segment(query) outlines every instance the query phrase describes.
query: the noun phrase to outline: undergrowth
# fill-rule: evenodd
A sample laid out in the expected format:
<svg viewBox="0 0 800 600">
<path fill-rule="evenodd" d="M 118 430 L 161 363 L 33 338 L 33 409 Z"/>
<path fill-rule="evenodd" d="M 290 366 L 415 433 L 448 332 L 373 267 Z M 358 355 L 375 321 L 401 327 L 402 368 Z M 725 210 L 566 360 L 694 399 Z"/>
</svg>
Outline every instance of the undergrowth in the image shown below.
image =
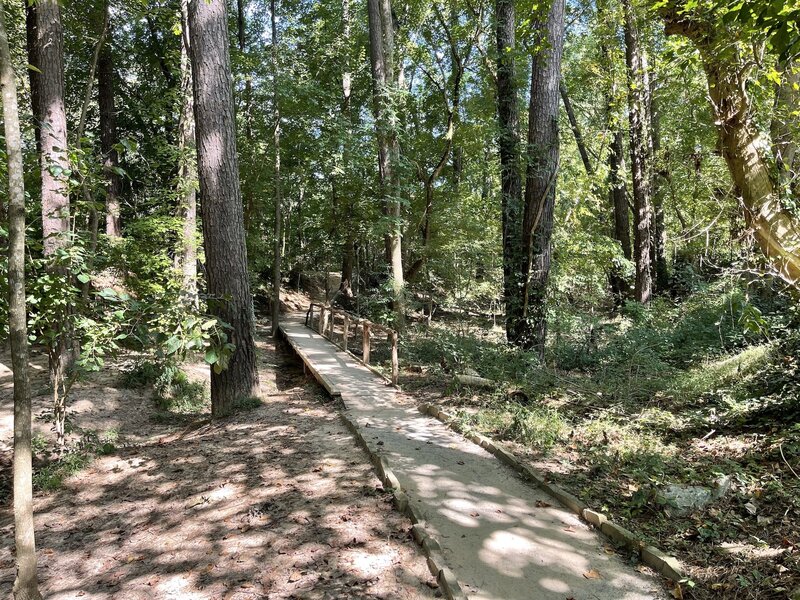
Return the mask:
<svg viewBox="0 0 800 600">
<path fill-rule="evenodd" d="M 36 490 L 51 491 L 60 488 L 64 480 L 87 467 L 96 457 L 115 453 L 118 436 L 117 430 L 112 429 L 101 435 L 94 431 L 86 431 L 77 442 L 67 447 L 56 460 L 48 461 L 33 470 L 33 485 Z M 43 436 L 37 436 L 34 440 L 33 446 L 34 452 L 43 452 L 46 448 L 47 444 Z"/>
<path fill-rule="evenodd" d="M 175 421 L 179 421 L 188 416 L 200 414 L 208 409 L 210 402 L 209 389 L 201 382 L 191 381 L 180 366 L 170 361 L 163 361 L 159 362 L 147 360 L 138 363 L 130 370 L 123 373 L 121 383 L 124 387 L 131 388 L 151 387 L 153 391 L 153 397 L 156 407 L 156 411 L 151 417 L 154 422 L 166 424 Z"/>
</svg>

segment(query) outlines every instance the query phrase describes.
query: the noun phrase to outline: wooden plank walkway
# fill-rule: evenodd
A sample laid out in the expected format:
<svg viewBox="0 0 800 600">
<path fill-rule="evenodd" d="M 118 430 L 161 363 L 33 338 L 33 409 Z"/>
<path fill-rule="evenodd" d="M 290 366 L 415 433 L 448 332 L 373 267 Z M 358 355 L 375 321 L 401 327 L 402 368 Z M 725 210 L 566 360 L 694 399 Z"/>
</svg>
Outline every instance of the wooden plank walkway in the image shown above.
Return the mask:
<svg viewBox="0 0 800 600">
<path fill-rule="evenodd" d="M 653 578 L 639 572 L 606 547 L 609 543 L 572 513 L 557 506 L 556 500 L 525 482 L 488 452 L 458 435 L 437 420 L 424 415 L 399 397 L 397 390 L 320 335 L 293 319 L 280 324 L 283 334 L 311 372 L 330 394 L 340 397 L 371 451 L 385 458 L 412 503 L 425 520 L 425 528 L 441 544 L 444 560 L 470 598 L 481 600 L 589 600 L 644 600 L 668 598 L 661 583 Z"/>
</svg>

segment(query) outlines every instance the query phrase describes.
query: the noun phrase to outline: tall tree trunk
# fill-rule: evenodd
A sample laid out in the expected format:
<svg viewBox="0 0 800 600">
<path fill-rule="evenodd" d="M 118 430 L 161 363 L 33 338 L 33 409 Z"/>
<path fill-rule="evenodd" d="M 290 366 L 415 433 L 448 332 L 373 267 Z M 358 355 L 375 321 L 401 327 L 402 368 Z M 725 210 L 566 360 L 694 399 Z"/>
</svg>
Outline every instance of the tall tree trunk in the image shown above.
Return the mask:
<svg viewBox="0 0 800 600">
<path fill-rule="evenodd" d="M 63 37 L 59 4 L 56 0 L 41 0 L 36 6 L 37 24 L 37 53 L 40 65 L 40 113 L 42 153 L 41 157 L 42 213 L 44 245 L 44 255 L 50 257 L 68 243 L 70 206 L 66 180 L 61 173 L 68 169 L 66 117 L 64 103 Z"/>
<path fill-rule="evenodd" d="M 691 39 L 699 51 L 708 82 L 710 98 L 723 154 L 734 183 L 741 192 L 746 221 L 769 264 L 778 276 L 796 288 L 800 288 L 800 227 L 796 218 L 783 208 L 768 164 L 762 155 L 758 133 L 745 83 L 748 76 L 748 64 L 740 54 L 737 44 L 727 37 L 728 30 L 683 10 L 681 5 L 671 2 L 659 9 L 665 21 L 665 32 L 669 35 L 683 35 Z"/>
<path fill-rule="evenodd" d="M 547 329 L 546 308 L 546 296 L 551 260 L 551 244 L 556 187 L 559 165 L 559 86 L 561 79 L 561 62 L 564 38 L 564 0 L 552 0 L 546 17 L 537 24 L 538 34 L 537 45 L 540 49 L 532 58 L 528 137 L 524 219 L 522 236 L 523 248 L 527 250 L 526 260 L 520 265 L 521 270 L 531 269 L 525 290 L 525 303 L 527 310 L 525 321 L 530 329 L 525 332 L 527 338 L 522 340 L 524 346 L 536 349 L 543 360 Z"/>
<path fill-rule="evenodd" d="M 660 109 L 656 96 L 656 90 L 651 78 L 650 101 L 650 130 L 653 165 L 651 171 L 651 187 L 653 211 L 652 232 L 651 242 L 652 246 L 651 256 L 653 267 L 653 275 L 654 287 L 657 292 L 664 292 L 669 286 L 669 276 L 666 253 L 667 234 L 664 217 L 664 190 L 661 182 L 666 176 L 661 147 Z"/>
<path fill-rule="evenodd" d="M 609 165 L 609 172 L 610 198 L 614 216 L 614 237 L 621 245 L 623 255 L 627 260 L 632 260 L 632 252 L 630 220 L 626 186 L 625 167 L 624 135 L 622 130 L 616 130 L 614 134 L 608 157 Z"/>
<path fill-rule="evenodd" d="M 119 195 L 121 186 L 120 178 L 116 171 L 118 164 L 118 156 L 115 146 L 117 140 L 115 99 L 114 84 L 114 71 L 113 50 L 109 39 L 101 46 L 97 72 L 98 78 L 98 96 L 101 149 L 104 159 L 103 167 L 106 184 L 106 233 L 109 237 L 116 238 L 121 236 Z M 104 8 L 106 12 L 106 22 L 108 23 L 109 5 L 107 1 Z"/>
<path fill-rule="evenodd" d="M 648 150 L 648 128 L 646 91 L 649 87 L 646 82 L 645 63 L 639 37 L 637 19 L 630 0 L 622 0 L 625 16 L 624 28 L 627 72 L 630 133 L 630 147 L 634 205 L 634 259 L 636 267 L 635 298 L 640 303 L 649 303 L 652 293 L 652 283 L 650 269 L 651 220 L 650 179 L 650 158 Z"/>
<path fill-rule="evenodd" d="M 583 165 L 586 172 L 591 178 L 594 174 L 594 170 L 592 166 L 588 152 L 568 94 L 567 89 L 562 79 L 559 85 L 559 90 L 568 118 Z"/>
<path fill-rule="evenodd" d="M 237 0 L 237 40 L 239 53 L 247 66 L 245 70 L 245 88 L 243 98 L 243 106 L 245 133 L 245 138 L 250 146 L 253 142 L 252 111 L 252 75 L 246 59 L 246 46 L 247 38 L 246 23 L 246 0 Z M 244 216 L 246 231 L 252 232 L 255 224 L 253 218 L 256 212 L 256 197 L 249 185 L 243 191 L 245 207 Z"/>
<path fill-rule="evenodd" d="M 608 157 L 609 173 L 608 177 L 609 191 L 609 199 L 614 221 L 612 234 L 614 239 L 620 244 L 624 258 L 628 260 L 632 260 L 632 253 L 630 231 L 629 206 L 627 197 L 625 168 L 624 135 L 621 128 L 614 132 L 610 146 Z M 625 297 L 629 295 L 630 286 L 623 276 L 621 266 L 617 264 L 612 264 L 609 277 L 612 293 L 617 303 L 621 303 Z"/>
<path fill-rule="evenodd" d="M 41 131 L 39 119 L 41 114 L 40 85 L 38 46 L 38 29 L 36 11 L 36 4 L 25 1 L 26 19 L 26 39 L 27 53 L 29 66 L 27 70 L 29 79 L 31 106 L 32 112 L 34 133 L 37 153 L 41 153 Z"/>
<path fill-rule="evenodd" d="M 44 256 L 50 260 L 50 269 L 60 277 L 68 277 L 68 270 L 62 266 L 56 267 L 52 262 L 60 251 L 70 245 L 70 204 L 65 174 L 69 169 L 67 132 L 64 98 L 63 35 L 60 11 L 58 0 L 41 0 L 36 6 L 37 30 L 37 45 L 36 54 L 39 61 L 41 148 L 41 195 Z M 59 446 L 63 448 L 65 437 L 66 397 L 77 351 L 70 322 L 71 306 L 66 305 L 62 314 L 53 319 L 53 340 L 48 348 L 49 364 L 53 397 L 55 427 Z"/>
<path fill-rule="evenodd" d="M 16 575 L 13 590 L 15 600 L 41 600 L 38 584 L 33 513 L 31 427 L 31 401 L 28 374 L 28 363 L 25 282 L 25 208 L 24 175 L 16 82 L 5 25 L 5 7 L 0 0 L 0 75 L 8 172 L 9 224 L 8 266 L 9 308 L 9 324 L 12 358 L 14 410 L 13 487 Z"/>
<path fill-rule="evenodd" d="M 214 299 L 211 303 L 213 313 L 230 326 L 229 339 L 236 347 L 227 368 L 218 373 L 212 368 L 211 375 L 212 416 L 217 417 L 230 413 L 237 401 L 258 394 L 259 384 L 254 341 L 254 313 L 249 279 L 237 156 L 232 83 L 229 48 L 226 0 L 189 0 L 190 50 L 193 74 L 198 162 L 202 218 L 209 292 Z"/>
<path fill-rule="evenodd" d="M 196 308 L 198 304 L 197 283 L 197 165 L 195 131 L 194 103 L 192 87 L 192 71 L 190 61 L 190 40 L 188 20 L 188 0 L 181 0 L 182 41 L 181 50 L 181 112 L 179 128 L 179 178 L 178 189 L 180 197 L 180 208 L 183 227 L 181 245 L 182 296 L 187 306 Z"/>
<path fill-rule="evenodd" d="M 344 45 L 342 80 L 342 117 L 344 121 L 346 132 L 342 147 L 342 171 L 347 178 L 350 161 L 350 146 L 352 135 L 352 75 L 350 69 L 350 57 L 351 17 L 350 0 L 342 0 L 342 25 Z M 342 255 L 342 262 L 340 292 L 345 298 L 353 298 L 353 271 L 355 259 L 355 228 L 352 222 L 354 215 L 354 201 L 348 193 L 347 212 L 348 221 L 345 226 L 345 237 Z"/>
<path fill-rule="evenodd" d="M 279 85 L 278 78 L 279 74 L 276 0 L 271 0 L 270 4 L 271 16 L 271 49 L 273 85 L 274 149 L 275 154 L 274 165 L 274 191 L 275 213 L 275 241 L 273 259 L 273 292 L 272 315 L 272 336 L 277 338 L 280 312 L 281 255 L 281 233 L 282 227 L 281 220 L 282 190 L 281 167 L 281 130 L 279 98 Z"/>
<path fill-rule="evenodd" d="M 390 221 L 389 229 L 385 235 L 385 250 L 386 260 L 391 272 L 393 291 L 393 307 L 396 314 L 398 326 L 402 326 L 404 314 L 404 277 L 402 265 L 401 230 L 401 205 L 399 199 L 399 174 L 398 170 L 399 150 L 396 127 L 396 117 L 391 106 L 391 95 L 395 88 L 393 59 L 394 45 L 394 28 L 389 0 L 367 0 L 368 12 L 371 68 L 373 84 L 373 99 L 378 147 L 379 173 L 381 192 L 385 214 Z"/>
<path fill-rule="evenodd" d="M 251 105 L 252 103 L 252 78 L 248 67 L 245 77 L 244 108 L 245 134 L 248 141 L 253 141 Z M 247 38 L 246 31 L 246 13 L 245 15 L 246 4 L 245 0 L 237 0 L 237 34 L 238 48 L 243 58 L 246 51 L 246 42 Z"/>
<path fill-rule="evenodd" d="M 518 90 L 515 75 L 515 56 L 516 50 L 515 35 L 516 21 L 514 0 L 496 0 L 497 78 L 496 76 L 499 131 L 498 144 L 501 168 L 501 191 L 504 294 L 506 309 L 506 333 L 509 343 L 518 344 L 524 327 L 525 307 L 523 291 L 528 279 L 528 269 L 520 273 L 519 266 L 527 261 L 527 252 L 523 251 L 521 229 L 523 213 L 519 127 Z"/>
<path fill-rule="evenodd" d="M 779 64 L 781 80 L 775 89 L 774 114 L 770 129 L 772 141 L 772 148 L 781 184 L 788 184 L 789 190 L 796 196 L 800 196 L 800 154 L 798 150 L 797 129 L 797 118 L 791 116 L 800 103 L 800 61 L 784 61 Z"/>
</svg>

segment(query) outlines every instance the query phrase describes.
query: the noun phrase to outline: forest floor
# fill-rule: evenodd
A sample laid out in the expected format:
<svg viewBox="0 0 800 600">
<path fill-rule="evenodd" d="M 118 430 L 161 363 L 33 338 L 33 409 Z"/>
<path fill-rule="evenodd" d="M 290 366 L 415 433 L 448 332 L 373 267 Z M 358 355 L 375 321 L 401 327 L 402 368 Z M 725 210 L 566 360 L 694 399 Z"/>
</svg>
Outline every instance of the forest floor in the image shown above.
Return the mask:
<svg viewBox="0 0 800 600">
<path fill-rule="evenodd" d="M 555 482 L 654 545 L 679 558 L 688 578 L 673 594 L 686 598 L 795 599 L 800 592 L 800 437 L 799 358 L 795 345 L 732 343 L 715 350 L 720 343 L 719 321 L 711 320 L 706 341 L 702 339 L 706 317 L 688 311 L 673 315 L 672 325 L 654 323 L 633 324 L 624 318 L 606 325 L 590 348 L 579 338 L 551 348 L 545 369 L 530 355 L 509 349 L 502 341 L 502 330 L 488 319 L 444 314 L 428 328 L 420 323 L 409 328 L 402 349 L 401 387 L 421 400 L 449 407 L 463 427 L 501 440 Z M 722 497 L 684 513 L 659 495 L 670 484 L 712 489 L 719 480 L 725 481 Z M 456 372 L 488 378 L 496 383 L 489 389 L 462 386 L 453 379 Z"/>
<path fill-rule="evenodd" d="M 209 422 L 207 399 L 198 415 L 157 406 L 147 390 L 124 388 L 119 374 L 131 365 L 123 360 L 77 385 L 71 405 L 73 469 L 59 473 L 41 457 L 52 433 L 44 418 L 34 419 L 38 452 L 36 483 L 42 488 L 34 495 L 41 589 L 47 598 L 116 598 L 130 600 L 150 598 L 395 599 L 436 597 L 439 593 L 422 555 L 409 536 L 410 523 L 394 511 L 366 456 L 338 418 L 335 407 L 304 376 L 298 365 L 270 341 L 259 343 L 262 403 L 227 419 Z M 7 356 L 0 356 L 0 538 L 0 596 L 9 597 L 14 576 L 13 535 L 10 506 L 11 377 Z M 34 413 L 47 414 L 46 369 L 40 357 L 34 357 Z M 185 367 L 192 379 L 203 381 L 207 368 L 200 364 Z"/>
</svg>

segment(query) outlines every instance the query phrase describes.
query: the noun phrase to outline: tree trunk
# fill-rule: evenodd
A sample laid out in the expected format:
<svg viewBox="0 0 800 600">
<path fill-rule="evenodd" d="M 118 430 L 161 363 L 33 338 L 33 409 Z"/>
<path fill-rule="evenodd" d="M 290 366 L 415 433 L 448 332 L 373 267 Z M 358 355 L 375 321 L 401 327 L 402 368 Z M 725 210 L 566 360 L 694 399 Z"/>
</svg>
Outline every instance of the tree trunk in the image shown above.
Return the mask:
<svg viewBox="0 0 800 600">
<path fill-rule="evenodd" d="M 209 292 L 213 299 L 210 303 L 213 314 L 229 325 L 229 341 L 236 346 L 227 368 L 218 373 L 212 368 L 211 375 L 212 417 L 218 417 L 230 413 L 238 401 L 258 394 L 259 384 L 253 335 L 254 329 L 254 313 L 249 279 L 237 155 L 227 21 L 226 0 L 189 0 L 190 50 L 193 74 L 198 162 L 202 218 Z"/>
<path fill-rule="evenodd" d="M 40 62 L 38 54 L 38 30 L 36 10 L 36 5 L 29 2 L 25 2 L 26 18 L 26 39 L 28 62 L 30 66 L 27 70 L 29 80 L 34 133 L 37 153 L 41 154 L 41 131 L 39 119 L 41 114 L 40 85 L 40 76 L 38 71 Z"/>
<path fill-rule="evenodd" d="M 651 81 L 650 100 L 650 129 L 653 166 L 651 173 L 652 180 L 651 187 L 653 211 L 652 234 L 651 238 L 652 248 L 651 258 L 653 267 L 653 275 L 654 287 L 657 292 L 664 292 L 669 286 L 669 276 L 666 253 L 667 234 L 664 219 L 664 191 L 661 182 L 665 177 L 665 167 L 661 153 L 660 120 L 660 111 L 656 96 L 656 90 Z"/>
<path fill-rule="evenodd" d="M 631 167 L 634 204 L 634 259 L 636 267 L 635 292 L 635 299 L 642 304 L 649 303 L 652 293 L 652 285 L 650 269 L 650 237 L 651 213 L 649 164 L 646 97 L 645 92 L 648 88 L 646 82 L 643 52 L 640 43 L 637 21 L 630 0 L 623 0 L 625 16 L 624 28 L 628 87 Z"/>
<path fill-rule="evenodd" d="M 680 6 L 670 3 L 660 9 L 665 22 L 665 34 L 670 35 L 681 34 L 691 39 L 699 51 L 708 82 L 710 98 L 723 154 L 735 185 L 741 190 L 745 218 L 769 264 L 776 274 L 793 287 L 800 288 L 800 228 L 795 217 L 782 208 L 770 171 L 770 166 L 760 153 L 761 145 L 745 83 L 748 76 L 748 68 L 735 43 L 726 37 L 727 29 L 717 29 L 718 25 L 687 14 Z"/>
<path fill-rule="evenodd" d="M 41 194 L 43 245 L 44 255 L 49 261 L 49 269 L 58 277 L 69 278 L 68 269 L 53 263 L 60 251 L 68 247 L 70 243 L 70 206 L 67 183 L 65 174 L 70 167 L 67 151 L 68 146 L 64 97 L 63 34 L 58 0 L 41 0 L 36 6 L 37 30 L 37 47 L 36 52 L 40 66 L 39 87 L 40 94 L 41 158 Z M 69 386 L 66 382 L 71 378 L 74 364 L 78 351 L 74 339 L 70 316 L 73 307 L 67 302 L 60 315 L 52 315 L 53 339 L 48 348 L 49 367 L 53 398 L 55 428 L 59 447 L 63 448 L 65 440 L 66 396 Z"/>
<path fill-rule="evenodd" d="M 522 250 L 521 224 L 523 215 L 519 129 L 518 92 L 515 74 L 515 55 L 516 51 L 515 36 L 516 21 L 514 0 L 496 0 L 497 78 L 497 97 L 499 130 L 498 145 L 500 157 L 504 296 L 506 308 L 506 335 L 509 343 L 517 343 L 523 326 L 524 310 L 523 289 L 529 272 L 519 272 L 519 266 L 526 255 Z"/>
<path fill-rule="evenodd" d="M 609 167 L 610 196 L 614 217 L 614 237 L 621 245 L 623 255 L 627 260 L 632 260 L 632 249 L 631 245 L 629 207 L 627 196 L 625 170 L 624 135 L 622 130 L 616 130 L 614 134 L 608 157 Z"/>
<path fill-rule="evenodd" d="M 15 73 L 12 65 L 5 24 L 5 7 L 0 0 L 0 83 L 2 87 L 3 112 L 8 171 L 9 225 L 8 265 L 9 309 L 9 325 L 12 359 L 14 408 L 13 491 L 16 573 L 13 591 L 15 600 L 41 600 L 38 584 L 33 513 L 31 427 L 31 401 L 28 374 L 28 364 L 25 279 L 25 204 L 23 160 Z"/>
<path fill-rule="evenodd" d="M 350 0 L 342 0 L 342 33 L 344 42 L 343 53 L 342 88 L 342 116 L 345 126 L 345 138 L 342 144 L 342 171 L 347 178 L 350 161 L 350 146 L 352 135 L 352 75 L 350 69 L 351 17 Z M 347 206 L 347 214 L 348 220 L 345 226 L 345 236 L 342 255 L 341 281 L 339 291 L 344 297 L 349 299 L 353 297 L 353 276 L 355 241 L 355 230 L 352 220 L 354 216 L 354 201 L 348 193 Z"/>
<path fill-rule="evenodd" d="M 800 64 L 796 61 L 783 62 L 779 66 L 781 81 L 775 88 L 774 114 L 770 129 L 772 141 L 772 149 L 781 183 L 786 184 L 793 195 L 798 196 L 800 191 L 800 154 L 797 147 L 798 143 L 796 129 L 797 118 L 792 116 L 800 103 Z"/>
<path fill-rule="evenodd" d="M 118 155 L 114 146 L 117 142 L 116 120 L 114 86 L 114 72 L 113 50 L 109 39 L 101 46 L 97 72 L 98 80 L 98 97 L 101 149 L 104 159 L 103 167 L 106 184 L 106 233 L 109 237 L 116 238 L 121 237 L 119 195 L 121 186 L 120 178 L 116 171 L 118 164 Z M 110 4 L 106 3 L 104 9 L 108 13 Z"/>
<path fill-rule="evenodd" d="M 559 90 L 575 141 L 586 172 L 591 178 L 594 174 L 594 170 L 591 163 L 587 149 L 570 100 L 566 86 L 562 80 L 559 85 Z"/>
<path fill-rule="evenodd" d="M 275 234 L 275 240 L 273 260 L 273 294 L 272 317 L 272 336 L 277 338 L 280 310 L 281 256 L 281 232 L 282 228 L 281 219 L 282 190 L 281 169 L 281 130 L 279 100 L 279 91 L 278 74 L 279 76 L 276 0 L 271 0 L 270 4 L 271 16 L 271 41 L 273 80 L 274 141 L 275 160 L 274 165 Z"/>
<path fill-rule="evenodd" d="M 179 177 L 178 190 L 180 197 L 180 208 L 183 227 L 181 245 L 182 296 L 187 306 L 196 308 L 198 304 L 197 283 L 197 205 L 196 201 L 197 189 L 197 165 L 195 131 L 194 102 L 192 88 L 192 71 L 190 61 L 190 39 L 188 21 L 188 0 L 181 0 L 182 41 L 181 48 L 181 96 L 182 100 L 179 130 Z"/>
<path fill-rule="evenodd" d="M 398 321 L 395 325 L 402 327 L 404 312 L 404 276 L 402 268 L 401 227 L 401 205 L 398 197 L 399 193 L 398 167 L 399 149 L 396 128 L 396 117 L 391 106 L 391 95 L 395 88 L 393 63 L 394 41 L 394 28 L 389 0 L 368 0 L 368 9 L 370 56 L 373 86 L 373 101 L 376 125 L 376 136 L 378 144 L 379 176 L 384 212 L 390 221 L 389 230 L 385 235 L 385 250 L 386 260 L 391 272 L 393 291 L 393 307 Z"/>
<path fill-rule="evenodd" d="M 40 120 L 42 132 L 41 178 L 42 192 L 42 220 L 45 256 L 50 257 L 68 243 L 69 225 L 69 199 L 66 179 L 61 173 L 68 169 L 66 116 L 64 102 L 63 35 L 59 5 L 56 0 L 41 0 L 36 7 L 37 23 L 37 53 L 40 63 Z"/>
<path fill-rule="evenodd" d="M 532 59 L 528 138 L 524 217 L 522 239 L 526 255 L 520 269 L 531 271 L 523 294 L 526 307 L 525 321 L 530 329 L 525 332 L 527 337 L 521 340 L 524 346 L 536 349 L 540 357 L 544 358 L 547 325 L 546 314 L 546 296 L 551 260 L 551 243 L 559 161 L 559 86 L 561 79 L 561 62 L 564 38 L 564 0 L 552 0 L 545 20 L 537 24 L 539 49 Z"/>
</svg>

